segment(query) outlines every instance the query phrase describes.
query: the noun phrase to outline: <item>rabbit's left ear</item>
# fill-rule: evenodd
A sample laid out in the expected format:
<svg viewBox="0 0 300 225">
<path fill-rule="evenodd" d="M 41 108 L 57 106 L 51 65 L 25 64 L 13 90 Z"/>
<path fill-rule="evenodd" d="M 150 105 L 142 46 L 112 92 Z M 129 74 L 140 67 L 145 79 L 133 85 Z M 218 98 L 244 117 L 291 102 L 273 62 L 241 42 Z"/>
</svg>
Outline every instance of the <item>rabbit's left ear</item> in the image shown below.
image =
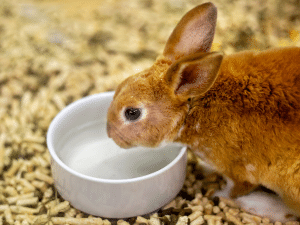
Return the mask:
<svg viewBox="0 0 300 225">
<path fill-rule="evenodd" d="M 213 3 L 208 2 L 200 5 L 194 8 L 184 15 L 184 16 L 177 25 L 170 36 L 166 44 L 163 54 L 165 56 L 173 62 L 181 58 L 182 57 L 201 52 L 209 52 L 213 41 L 215 31 L 217 16 L 217 9 Z"/>
<path fill-rule="evenodd" d="M 173 63 L 167 71 L 164 78 L 167 85 L 171 87 L 176 95 L 180 95 L 187 98 L 198 96 L 203 94 L 211 88 L 215 81 L 218 75 L 218 73 L 223 57 L 222 53 L 216 52 L 209 53 L 199 53 L 185 57 Z"/>
</svg>

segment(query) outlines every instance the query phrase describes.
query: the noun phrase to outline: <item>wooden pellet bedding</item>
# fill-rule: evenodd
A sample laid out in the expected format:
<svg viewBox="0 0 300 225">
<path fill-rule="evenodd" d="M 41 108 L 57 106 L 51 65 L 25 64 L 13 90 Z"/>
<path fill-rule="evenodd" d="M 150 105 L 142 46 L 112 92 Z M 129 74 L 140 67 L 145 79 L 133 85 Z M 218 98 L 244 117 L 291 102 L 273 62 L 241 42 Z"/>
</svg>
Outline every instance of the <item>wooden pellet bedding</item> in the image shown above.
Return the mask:
<svg viewBox="0 0 300 225">
<path fill-rule="evenodd" d="M 175 25 L 185 12 L 204 1 L 188 0 L 114 0 L 88 1 L 68 0 L 60 2 L 52 0 L 46 1 L 39 0 L 33 1 L 1 0 L 0 7 L 0 224 L 106 224 L 139 224 L 152 225 L 175 224 L 181 225 L 186 224 L 196 225 L 205 224 L 269 224 L 271 220 L 251 215 L 239 209 L 234 202 L 223 198 L 211 198 L 212 193 L 226 184 L 219 174 L 204 175 L 201 165 L 201 161 L 190 152 L 186 180 L 183 188 L 176 198 L 167 206 L 152 215 L 124 220 L 113 220 L 87 215 L 75 209 L 56 192 L 50 170 L 50 158 L 46 145 L 46 132 L 53 117 L 68 104 L 85 96 L 114 89 L 125 78 L 149 66 L 162 51 L 166 40 Z M 213 1 L 219 8 L 219 18 L 213 50 L 221 50 L 227 54 L 244 49 L 262 49 L 275 46 L 300 45 L 299 35 L 300 27 L 300 6 L 297 0 L 282 1 L 278 0 L 245 1 L 217 0 Z M 288 224 L 300 224 L 297 222 L 289 222 Z M 277 18 L 276 22 L 271 18 Z"/>
</svg>

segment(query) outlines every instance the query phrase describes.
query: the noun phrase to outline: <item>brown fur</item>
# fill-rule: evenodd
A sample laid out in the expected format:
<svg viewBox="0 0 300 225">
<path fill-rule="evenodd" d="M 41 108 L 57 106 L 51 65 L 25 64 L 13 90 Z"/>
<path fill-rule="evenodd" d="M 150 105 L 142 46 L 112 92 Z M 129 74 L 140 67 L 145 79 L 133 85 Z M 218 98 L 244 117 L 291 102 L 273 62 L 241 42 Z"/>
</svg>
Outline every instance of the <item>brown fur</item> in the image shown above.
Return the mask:
<svg viewBox="0 0 300 225">
<path fill-rule="evenodd" d="M 259 185 L 263 185 L 278 193 L 290 207 L 300 215 L 300 48 L 294 47 L 268 50 L 258 53 L 250 51 L 242 52 L 222 58 L 222 54 L 206 52 L 210 49 L 203 43 L 211 43 L 213 38 L 212 32 L 201 32 L 201 29 L 206 29 L 216 22 L 216 8 L 210 3 L 206 3 L 203 7 L 199 6 L 187 13 L 183 19 L 184 23 L 179 21 L 180 29 L 175 29 L 167 43 L 163 56 L 159 57 L 152 67 L 127 79 L 119 86 L 109 109 L 107 129 L 109 134 L 121 147 L 128 148 L 139 145 L 155 147 L 164 142 L 179 142 L 187 145 L 218 171 L 234 181 L 235 186 L 231 189 L 231 196 L 235 197 L 246 194 Z M 125 121 L 124 110 L 129 107 L 142 109 L 142 117 L 135 121 Z M 185 41 L 186 32 L 190 32 L 192 26 L 196 26 L 200 34 L 196 38 L 196 42 Z M 206 24 L 199 29 L 199 21 Z M 195 42 L 202 46 L 195 47 Z M 182 27 L 187 25 L 189 29 Z"/>
<path fill-rule="evenodd" d="M 258 53 L 248 51 L 229 56 L 224 58 L 220 69 L 218 78 L 214 85 L 204 96 L 194 99 L 186 119 L 185 127 L 175 141 L 184 143 L 197 150 L 220 172 L 231 178 L 236 183 L 237 189 L 231 193 L 235 197 L 245 193 L 250 184 L 250 190 L 260 184 L 264 185 L 280 194 L 281 196 L 289 194 L 289 202 L 294 198 L 300 206 L 300 92 L 300 48 L 286 48 L 284 49 L 275 49 Z M 247 165 L 252 165 L 256 169 L 251 171 L 247 170 Z"/>
</svg>

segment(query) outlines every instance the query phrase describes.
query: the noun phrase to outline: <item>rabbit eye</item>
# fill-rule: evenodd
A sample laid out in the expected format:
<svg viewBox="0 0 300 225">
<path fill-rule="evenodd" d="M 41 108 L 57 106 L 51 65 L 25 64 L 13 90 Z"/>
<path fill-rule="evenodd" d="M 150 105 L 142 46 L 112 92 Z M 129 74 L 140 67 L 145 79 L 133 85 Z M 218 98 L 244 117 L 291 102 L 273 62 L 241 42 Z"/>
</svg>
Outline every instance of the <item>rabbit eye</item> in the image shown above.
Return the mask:
<svg viewBox="0 0 300 225">
<path fill-rule="evenodd" d="M 125 111 L 125 115 L 126 119 L 132 121 L 136 120 L 140 117 L 141 113 L 141 110 L 137 108 L 127 108 Z"/>
</svg>

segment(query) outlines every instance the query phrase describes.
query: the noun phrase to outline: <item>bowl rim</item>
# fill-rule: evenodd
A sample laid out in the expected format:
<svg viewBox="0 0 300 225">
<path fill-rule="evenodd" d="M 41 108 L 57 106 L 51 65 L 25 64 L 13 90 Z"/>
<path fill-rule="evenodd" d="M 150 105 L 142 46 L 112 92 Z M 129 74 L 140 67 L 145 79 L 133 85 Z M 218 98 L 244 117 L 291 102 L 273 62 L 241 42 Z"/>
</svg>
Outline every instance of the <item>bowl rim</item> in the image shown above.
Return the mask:
<svg viewBox="0 0 300 225">
<path fill-rule="evenodd" d="M 187 150 L 187 147 L 176 143 L 171 144 L 175 146 L 181 147 L 179 154 L 168 164 L 164 167 L 152 173 L 142 176 L 133 178 L 125 179 L 110 179 L 98 178 L 82 174 L 74 170 L 69 167 L 59 158 L 54 149 L 53 142 L 53 134 L 55 129 L 58 125 L 62 118 L 64 118 L 69 112 L 88 101 L 91 101 L 95 99 L 106 97 L 110 97 L 114 94 L 113 90 L 112 92 L 104 92 L 87 96 L 75 101 L 68 105 L 57 114 L 51 122 L 49 127 L 47 131 L 47 141 L 46 139 L 48 150 L 53 160 L 62 168 L 70 174 L 85 180 L 101 183 L 120 184 L 131 183 L 153 178 L 158 175 L 163 173 L 173 167 L 183 157 Z M 51 167 L 53 166 L 53 162 L 51 162 Z"/>
</svg>

